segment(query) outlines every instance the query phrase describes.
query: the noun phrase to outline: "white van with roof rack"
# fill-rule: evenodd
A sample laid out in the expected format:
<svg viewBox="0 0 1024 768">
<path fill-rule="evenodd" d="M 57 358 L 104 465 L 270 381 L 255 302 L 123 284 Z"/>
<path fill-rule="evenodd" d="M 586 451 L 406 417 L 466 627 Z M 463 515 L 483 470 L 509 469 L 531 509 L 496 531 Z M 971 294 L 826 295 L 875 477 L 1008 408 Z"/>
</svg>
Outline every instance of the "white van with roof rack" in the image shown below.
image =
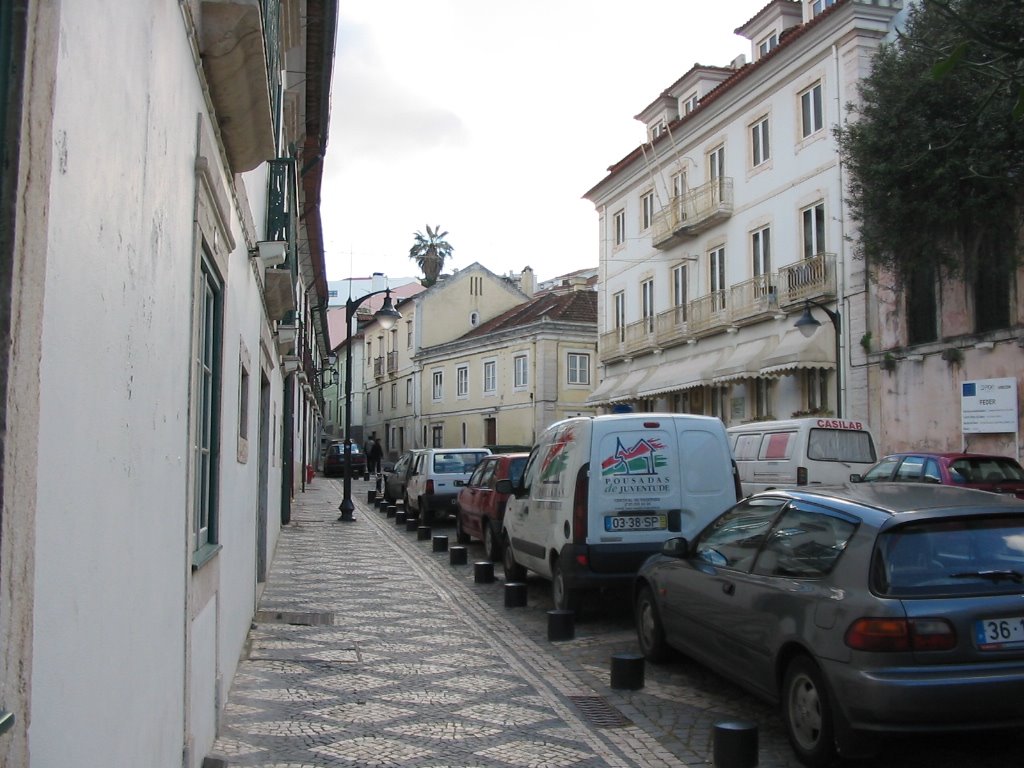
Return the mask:
<svg viewBox="0 0 1024 768">
<path fill-rule="evenodd" d="M 748 495 L 762 490 L 813 485 L 833 485 L 847 483 L 852 473 L 862 473 L 876 462 L 877 454 L 872 434 L 865 421 L 822 417 L 807 417 L 787 420 L 753 422 L 728 428 L 729 443 L 737 466 L 744 493 Z"/>
</svg>

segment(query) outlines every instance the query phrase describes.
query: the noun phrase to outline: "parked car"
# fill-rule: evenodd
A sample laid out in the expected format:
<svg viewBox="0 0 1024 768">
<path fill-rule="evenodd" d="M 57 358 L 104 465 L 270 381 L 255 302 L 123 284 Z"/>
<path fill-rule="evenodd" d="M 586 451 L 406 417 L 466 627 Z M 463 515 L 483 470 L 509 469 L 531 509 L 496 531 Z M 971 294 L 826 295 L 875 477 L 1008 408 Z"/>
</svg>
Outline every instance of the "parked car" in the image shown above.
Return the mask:
<svg viewBox="0 0 1024 768">
<path fill-rule="evenodd" d="M 501 527 L 509 495 L 495 490 L 496 483 L 501 480 L 509 480 L 514 485 L 519 484 L 529 453 L 520 452 L 500 454 L 485 457 L 477 466 L 469 480 L 463 484 L 457 498 L 456 535 L 459 543 L 467 543 L 472 539 L 483 541 L 487 557 L 494 561 L 501 560 Z M 462 481 L 455 481 L 458 486 Z"/>
<path fill-rule="evenodd" d="M 577 610 L 586 594 L 605 588 L 629 588 L 639 566 L 672 535 L 692 535 L 742 496 L 722 421 L 714 417 L 665 413 L 638 413 L 569 418 L 555 423 L 540 435 L 527 463 L 521 483 L 498 482 L 498 492 L 512 492 L 503 522 L 502 553 L 506 580 L 525 578 L 527 569 L 551 581 L 555 608 Z"/>
<path fill-rule="evenodd" d="M 331 443 L 328 447 L 323 466 L 323 473 L 324 477 L 344 476 L 345 462 L 345 440 L 339 440 Z M 350 446 L 351 452 L 352 477 L 364 475 L 366 471 L 366 457 L 359 446 L 353 443 Z"/>
<path fill-rule="evenodd" d="M 405 499 L 407 481 L 414 465 L 414 459 L 417 451 L 408 451 L 403 453 L 390 469 L 384 469 L 382 493 L 385 500 L 390 503 Z"/>
<path fill-rule="evenodd" d="M 406 509 L 417 515 L 424 524 L 431 524 L 437 515 L 454 515 L 457 510 L 457 498 L 460 486 L 455 485 L 457 481 L 464 482 L 469 479 L 478 464 L 489 452 L 485 449 L 464 448 L 442 449 L 430 449 L 415 451 L 412 467 L 407 478 L 404 497 Z"/>
<path fill-rule="evenodd" d="M 1024 470 L 1016 460 L 1003 456 L 969 453 L 948 452 L 942 453 L 907 452 L 887 455 L 862 474 L 851 474 L 850 482 L 917 482 L 950 485 L 1008 494 L 1024 499 Z"/>
<path fill-rule="evenodd" d="M 1011 497 L 938 485 L 865 483 L 846 487 L 768 491 L 748 497 L 724 513 L 691 540 L 675 537 L 641 567 L 634 585 L 634 607 L 640 648 L 649 661 L 663 661 L 673 648 L 770 701 L 780 703 L 785 729 L 798 758 L 808 766 L 827 766 L 836 754 L 861 755 L 877 742 L 877 732 L 920 732 L 1022 727 L 1024 713 L 1024 503 Z"/>
</svg>

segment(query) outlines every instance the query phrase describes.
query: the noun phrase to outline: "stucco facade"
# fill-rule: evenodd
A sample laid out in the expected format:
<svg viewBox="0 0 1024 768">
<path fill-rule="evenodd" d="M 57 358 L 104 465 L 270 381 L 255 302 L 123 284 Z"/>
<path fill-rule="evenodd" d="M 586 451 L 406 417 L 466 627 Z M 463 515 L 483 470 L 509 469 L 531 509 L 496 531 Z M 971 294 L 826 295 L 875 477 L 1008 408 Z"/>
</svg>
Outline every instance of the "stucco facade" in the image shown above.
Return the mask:
<svg viewBox="0 0 1024 768">
<path fill-rule="evenodd" d="M 165 0 L 113 5 L 24 2 L 2 20 L 6 99 L 2 222 L 6 347 L 0 575 L 0 707 L 15 714 L 15 726 L 0 739 L 0 763 L 13 766 L 120 765 L 199 768 L 211 744 L 275 544 L 317 439 L 322 401 L 314 373 L 326 344 L 326 289 L 318 211 L 320 170 L 308 162 L 326 149 L 326 122 L 335 19 L 331 0 L 256 4 Z"/>
</svg>

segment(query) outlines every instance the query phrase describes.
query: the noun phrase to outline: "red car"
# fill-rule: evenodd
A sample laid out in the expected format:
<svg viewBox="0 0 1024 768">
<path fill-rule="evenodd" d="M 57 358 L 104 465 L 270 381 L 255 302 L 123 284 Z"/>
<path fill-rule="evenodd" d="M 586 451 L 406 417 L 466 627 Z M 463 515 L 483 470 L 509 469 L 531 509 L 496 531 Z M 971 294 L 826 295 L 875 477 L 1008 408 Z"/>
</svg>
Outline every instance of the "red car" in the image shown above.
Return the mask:
<svg viewBox="0 0 1024 768">
<path fill-rule="evenodd" d="M 499 493 L 494 489 L 497 482 L 504 479 L 511 480 L 513 486 L 519 484 L 529 453 L 492 454 L 482 459 L 468 481 L 464 483 L 457 497 L 458 512 L 456 518 L 457 541 L 464 544 L 473 539 L 481 540 L 484 544 L 486 556 L 493 561 L 501 561 L 501 530 L 508 494 Z"/>
<path fill-rule="evenodd" d="M 861 475 L 850 475 L 851 482 L 920 482 L 950 485 L 1012 495 L 1024 500 L 1024 470 L 1016 460 L 1007 457 L 983 454 L 949 452 L 941 453 L 919 452 L 906 452 L 887 455 Z"/>
</svg>

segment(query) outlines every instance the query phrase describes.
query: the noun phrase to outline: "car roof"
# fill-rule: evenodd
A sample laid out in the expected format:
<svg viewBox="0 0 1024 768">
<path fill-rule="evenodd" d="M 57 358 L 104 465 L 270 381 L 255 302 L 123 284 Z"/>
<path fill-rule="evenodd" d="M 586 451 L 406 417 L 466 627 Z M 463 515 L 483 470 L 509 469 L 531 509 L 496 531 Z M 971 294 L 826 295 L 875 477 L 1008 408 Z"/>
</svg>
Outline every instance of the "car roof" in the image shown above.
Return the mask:
<svg viewBox="0 0 1024 768">
<path fill-rule="evenodd" d="M 909 517 L 959 517 L 989 514 L 993 512 L 1006 512 L 1024 514 L 1024 501 L 1009 496 L 954 486 L 898 482 L 876 482 L 782 490 L 762 491 L 753 497 L 778 496 L 825 505 L 871 522 L 880 527 L 903 522 Z"/>
<path fill-rule="evenodd" d="M 911 451 L 902 451 L 885 454 L 881 460 L 899 457 L 914 456 L 918 456 L 947 459 L 951 460 L 964 459 L 995 460 L 1007 460 L 1016 463 L 1014 458 L 997 454 L 962 452 Z"/>
</svg>

